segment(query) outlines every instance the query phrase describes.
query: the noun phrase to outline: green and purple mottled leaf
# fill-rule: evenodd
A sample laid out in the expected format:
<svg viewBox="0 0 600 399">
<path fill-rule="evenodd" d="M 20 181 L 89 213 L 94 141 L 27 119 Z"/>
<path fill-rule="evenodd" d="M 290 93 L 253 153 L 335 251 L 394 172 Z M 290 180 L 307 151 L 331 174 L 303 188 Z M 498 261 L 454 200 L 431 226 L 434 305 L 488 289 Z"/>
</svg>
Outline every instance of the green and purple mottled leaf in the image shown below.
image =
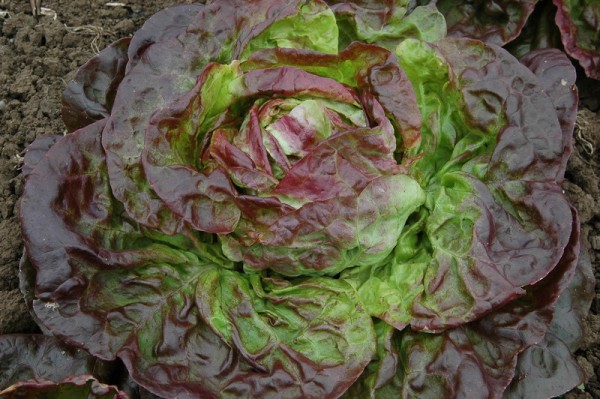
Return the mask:
<svg viewBox="0 0 600 399">
<path fill-rule="evenodd" d="M 565 51 L 572 57 L 576 59 L 585 71 L 588 76 L 594 79 L 600 79 L 600 5 L 597 1 L 591 0 L 576 1 L 572 0 L 552 0 L 558 9 L 556 16 L 556 22 L 561 32 L 562 41 Z"/>
<path fill-rule="evenodd" d="M 348 398 L 357 393 L 372 398 L 405 397 L 433 398 L 446 397 L 495 398 L 500 397 L 513 378 L 517 364 L 517 357 L 525 349 L 541 341 L 548 330 L 559 295 L 567 288 L 575 272 L 579 250 L 579 240 L 578 221 L 573 210 L 572 231 L 570 245 L 556 267 L 548 277 L 526 288 L 526 294 L 476 321 L 435 334 L 406 330 L 392 334 L 392 330 L 380 329 L 377 356 L 354 386 L 348 392 Z"/>
<path fill-rule="evenodd" d="M 529 70 L 501 49 L 465 39 L 449 39 L 433 44 L 408 39 L 395 50 L 416 90 L 424 122 L 421 144 L 410 151 L 417 159 L 408 172 L 423 185 L 428 196 L 422 218 L 410 219 L 390 262 L 380 267 L 350 271 L 344 276 L 354 281 L 369 312 L 399 329 L 409 324 L 415 329 L 439 331 L 471 321 L 525 294 L 524 287 L 544 278 L 556 265 L 569 243 L 571 219 L 569 204 L 555 180 L 559 180 L 564 172 L 564 148 L 569 148 L 570 140 L 563 132 L 556 117 L 542 120 L 540 115 L 556 115 L 555 108 Z M 517 150 L 512 143 L 517 133 L 522 136 L 524 142 Z M 520 163 L 504 159 L 522 151 Z M 426 245 L 416 245 L 424 236 Z M 429 74 L 419 74 L 426 67 Z M 532 112 L 522 112 L 528 106 Z"/>
<path fill-rule="evenodd" d="M 261 68 L 271 68 L 285 66 L 291 66 L 311 73 L 338 81 L 349 86 L 365 88 L 374 96 L 384 109 L 387 116 L 394 125 L 398 151 L 414 147 L 420 140 L 421 118 L 414 91 L 411 83 L 393 55 L 381 47 L 357 43 L 353 43 L 336 56 L 307 51 L 280 49 L 267 49 L 256 52 L 246 61 L 240 65 L 243 71 Z"/>
<path fill-rule="evenodd" d="M 337 397 L 358 377 L 372 356 L 374 339 L 369 316 L 361 307 L 347 284 L 341 281 L 289 284 L 287 289 L 274 281 L 268 290 L 248 289 L 247 280 L 237 272 L 225 270 L 229 265 L 214 243 L 199 242 L 198 237 L 166 236 L 141 228 L 127 217 L 121 205 L 111 195 L 100 137 L 105 120 L 101 120 L 64 138 L 48 152 L 28 178 L 21 209 L 29 256 L 36 270 L 36 298 L 33 304 L 34 310 L 47 329 L 62 340 L 76 347 L 82 347 L 103 359 L 122 358 L 134 379 L 153 392 L 168 397 L 188 398 L 205 397 L 304 397 L 308 398 Z M 241 331 L 245 333 L 251 326 L 260 333 L 257 337 L 239 336 L 226 342 L 214 333 L 243 322 L 245 302 L 240 304 L 239 314 L 233 313 L 220 319 L 202 311 L 208 304 L 202 297 L 224 290 L 240 293 L 245 289 L 245 297 L 252 298 L 256 314 Z M 248 355 L 261 336 L 282 344 L 281 359 L 274 357 L 270 369 Z M 303 296 L 298 284 L 332 305 L 335 315 Z M 238 275 L 237 279 L 220 278 L 220 283 L 207 285 L 207 272 L 212 276 Z M 330 351 L 337 347 L 337 360 L 319 355 Z M 323 331 L 321 323 L 311 324 L 323 318 L 329 319 L 329 327 Z M 274 323 L 270 334 L 262 330 L 265 324 Z M 286 317 L 295 324 L 286 324 Z M 237 295 L 229 294 L 230 301 Z"/>
<path fill-rule="evenodd" d="M 395 102 L 391 93 L 395 87 L 410 90 L 406 79 L 387 51 L 380 49 L 382 65 L 368 65 L 357 56 L 371 47 L 354 46 L 339 56 L 318 55 L 321 59 L 314 74 L 289 66 L 271 66 L 294 60 L 295 50 L 272 54 L 262 53 L 263 59 L 255 58 L 242 66 L 271 63 L 270 68 L 241 71 L 236 63 L 229 66 L 213 64 L 206 68 L 192 91 L 155 116 L 146 135 L 146 147 L 143 153 L 144 170 L 152 187 L 171 209 L 197 230 L 222 234 L 224 250 L 232 261 L 243 261 L 247 268 L 257 270 L 270 269 L 288 276 L 335 274 L 348 267 L 377 263 L 391 252 L 407 217 L 423 203 L 424 197 L 416 182 L 404 175 L 394 156 L 396 148 L 393 126 L 386 116 L 384 107 L 398 112 L 397 124 L 405 123 L 403 104 L 416 105 L 410 98 Z M 294 107 L 271 98 L 312 99 L 312 119 L 320 112 L 325 122 L 292 119 L 307 103 Z M 341 123 L 345 117 L 351 124 L 334 134 L 328 133 L 319 140 L 306 129 L 311 124 L 320 126 L 323 132 Z M 349 87 L 328 77 L 340 72 L 334 66 L 346 60 L 353 64 L 344 80 Z M 255 123 L 260 113 L 281 109 L 273 122 Z M 269 222 L 254 220 L 267 201 L 271 201 Z M 371 94 L 358 95 L 354 88 L 366 79 Z M 206 100 L 215 97 L 213 87 L 228 87 L 228 93 L 221 93 L 218 101 Z M 251 150 L 241 138 L 251 135 L 258 140 Z M 195 144 L 209 141 L 207 151 Z M 244 105 L 253 101 L 255 105 L 248 110 Z M 364 126 L 365 115 L 372 126 Z M 230 175 L 232 182 L 228 182 L 225 171 Z M 386 191 L 395 195 L 380 195 Z M 240 133 L 235 126 L 242 126 Z M 251 190 L 247 195 L 242 189 Z"/>
<path fill-rule="evenodd" d="M 261 45 L 254 40 L 268 46 L 270 27 L 278 28 L 277 22 L 284 19 L 289 23 L 296 18 L 303 20 L 306 12 L 314 17 L 306 28 L 315 32 L 327 31 L 327 35 L 316 37 L 319 41 L 312 44 L 301 31 L 297 38 L 293 31 L 283 31 L 286 36 L 278 38 L 293 43 L 300 42 L 303 47 L 320 51 L 332 48 L 327 41 L 337 43 L 337 30 L 329 32 L 335 24 L 333 15 L 326 5 L 318 0 L 306 2 L 295 0 L 278 1 L 268 0 L 245 2 L 227 0 L 209 4 L 202 8 L 184 32 L 175 37 L 170 37 L 147 47 L 142 58 L 128 73 L 121 85 L 103 139 L 103 146 L 106 152 L 112 190 L 116 198 L 123 203 L 127 212 L 137 221 L 152 228 L 159 228 L 169 234 L 184 231 L 187 227 L 156 195 L 146 180 L 140 163 L 144 142 L 144 134 L 152 114 L 193 88 L 197 78 L 208 63 L 214 61 L 227 63 L 240 57 L 246 49 Z M 143 30 L 139 39 L 134 34 L 133 43 L 143 42 L 149 34 Z M 323 18 L 330 21 L 323 26 Z M 208 36 L 210 40 L 200 39 Z"/>
</svg>

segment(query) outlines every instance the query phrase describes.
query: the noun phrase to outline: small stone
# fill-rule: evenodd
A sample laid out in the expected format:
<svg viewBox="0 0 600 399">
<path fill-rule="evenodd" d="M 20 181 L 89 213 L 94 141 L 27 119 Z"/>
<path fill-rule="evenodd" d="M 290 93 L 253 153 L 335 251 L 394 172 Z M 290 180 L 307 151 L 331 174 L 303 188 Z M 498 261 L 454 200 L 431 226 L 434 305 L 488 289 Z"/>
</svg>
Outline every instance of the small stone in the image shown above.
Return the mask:
<svg viewBox="0 0 600 399">
<path fill-rule="evenodd" d="M 62 45 L 67 48 L 79 46 L 82 40 L 81 36 L 76 34 L 75 32 L 69 32 L 64 35 L 64 36 L 62 40 Z"/>
<path fill-rule="evenodd" d="M 600 235 L 598 235 L 590 237 L 590 243 L 593 249 L 596 250 L 600 250 Z"/>
<path fill-rule="evenodd" d="M 128 19 L 121 21 L 115 25 L 114 30 L 122 34 L 130 34 L 134 32 L 135 30 L 135 25 L 132 20 Z"/>
</svg>

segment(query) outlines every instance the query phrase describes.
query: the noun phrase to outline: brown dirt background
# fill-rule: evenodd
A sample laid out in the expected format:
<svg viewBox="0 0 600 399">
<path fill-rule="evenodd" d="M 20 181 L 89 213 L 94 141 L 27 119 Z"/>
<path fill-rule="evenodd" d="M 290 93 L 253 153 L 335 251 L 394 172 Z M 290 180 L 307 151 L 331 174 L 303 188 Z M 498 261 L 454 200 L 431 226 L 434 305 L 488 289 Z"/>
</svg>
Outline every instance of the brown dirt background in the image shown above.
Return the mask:
<svg viewBox="0 0 600 399">
<path fill-rule="evenodd" d="M 107 0 L 42 0 L 42 6 L 51 10 L 39 18 L 33 18 L 28 0 L 0 0 L 0 333 L 33 332 L 38 330 L 28 313 L 18 287 L 18 266 L 23 246 L 18 220 L 18 200 L 23 190 L 23 179 L 19 174 L 25 147 L 41 134 L 63 134 L 65 130 L 60 115 L 60 97 L 65 86 L 75 70 L 96 52 L 120 37 L 131 35 L 152 14 L 168 6 L 193 1 L 147 0 L 123 0 L 124 6 L 109 6 Z M 573 155 L 570 159 L 564 189 L 580 213 L 584 243 L 589 250 L 597 279 L 600 279 L 600 113 L 600 82 L 585 82 L 580 87 L 581 107 L 578 118 Z M 577 353 L 579 362 L 589 377 L 583 392 L 577 389 L 566 395 L 568 399 L 600 398 L 600 290 L 598 286 L 586 325 L 586 343 Z"/>
</svg>

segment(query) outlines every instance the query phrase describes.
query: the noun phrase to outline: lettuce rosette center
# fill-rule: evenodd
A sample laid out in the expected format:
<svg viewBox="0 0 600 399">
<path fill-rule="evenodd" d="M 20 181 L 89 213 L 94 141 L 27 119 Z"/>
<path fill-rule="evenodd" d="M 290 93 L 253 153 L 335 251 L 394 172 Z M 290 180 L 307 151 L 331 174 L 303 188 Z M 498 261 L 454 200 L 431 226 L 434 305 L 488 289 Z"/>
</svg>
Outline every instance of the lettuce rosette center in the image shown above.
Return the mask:
<svg viewBox="0 0 600 399">
<path fill-rule="evenodd" d="M 174 212 L 197 230 L 218 235 L 225 255 L 232 261 L 241 263 L 248 272 L 268 269 L 286 276 L 313 275 L 334 275 L 350 267 L 379 263 L 393 251 L 408 216 L 425 202 L 425 194 L 417 182 L 407 174 L 407 169 L 397 163 L 395 130 L 381 103 L 358 79 L 373 66 L 357 64 L 343 83 L 329 77 L 324 72 L 335 73 L 333 67 L 325 65 L 319 75 L 306 71 L 312 66 L 274 66 L 259 69 L 237 61 L 228 65 L 212 64 L 207 67 L 190 93 L 154 116 L 146 136 L 146 144 L 142 157 L 145 172 L 152 187 Z M 360 50 L 345 54 L 345 62 L 356 64 L 363 63 Z M 331 55 L 327 61 L 333 66 L 340 62 L 339 56 Z M 173 189 L 172 181 L 189 189 Z M 392 57 L 385 49 L 379 48 L 380 54 Z"/>
</svg>

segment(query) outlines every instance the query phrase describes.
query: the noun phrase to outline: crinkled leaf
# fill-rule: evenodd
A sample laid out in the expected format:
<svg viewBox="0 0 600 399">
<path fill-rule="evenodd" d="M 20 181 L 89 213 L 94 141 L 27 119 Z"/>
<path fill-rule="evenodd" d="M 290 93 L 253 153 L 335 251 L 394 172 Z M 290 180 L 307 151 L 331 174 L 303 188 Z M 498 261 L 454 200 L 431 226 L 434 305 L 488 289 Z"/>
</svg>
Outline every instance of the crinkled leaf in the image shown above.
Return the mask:
<svg viewBox="0 0 600 399">
<path fill-rule="evenodd" d="M 354 281 L 370 313 L 401 329 L 409 322 L 416 329 L 441 330 L 473 320 L 526 293 L 523 288 L 543 278 L 555 267 L 567 245 L 571 233 L 569 204 L 557 183 L 546 179 L 557 179 L 562 171 L 564 140 L 553 106 L 529 71 L 502 50 L 469 40 L 447 39 L 434 45 L 412 40 L 405 41 L 397 50 L 400 61 L 416 88 L 424 123 L 422 142 L 409 152 L 418 158 L 408 171 L 425 186 L 428 198 L 420 217 L 409 220 L 393 256 L 387 264 L 368 270 L 350 271 L 346 276 Z M 530 139 L 528 164 L 510 165 L 515 171 L 507 175 L 500 166 L 506 165 L 502 158 L 507 146 L 514 150 L 506 133 L 509 129 Z M 524 118 L 520 110 L 510 110 L 512 100 L 522 102 L 531 100 L 532 108 L 550 117 L 544 121 L 552 127 L 546 131 Z M 502 76 L 510 72 L 513 79 L 522 83 L 510 86 Z M 492 161 L 490 169 L 484 168 L 488 159 Z"/>
<path fill-rule="evenodd" d="M 325 0 L 335 12 L 337 21 L 341 31 L 340 49 L 344 48 L 350 43 L 357 40 L 373 43 L 389 35 L 389 30 L 394 29 L 406 14 L 409 2 L 406 0 L 388 0 L 384 1 L 362 0 L 357 1 Z"/>
<path fill-rule="evenodd" d="M 442 182 L 443 187 L 435 199 L 436 205 L 430 216 L 425 229 L 433 247 L 432 261 L 425 273 L 424 290 L 413 307 L 414 319 L 410 322 L 414 327 L 434 329 L 449 325 L 458 325 L 467 320 L 471 320 L 523 294 L 523 287 L 542 279 L 553 269 L 568 245 L 570 220 L 569 205 L 558 185 L 545 183 L 519 182 L 494 183 L 487 186 L 470 176 L 457 173 L 447 175 Z"/>
<path fill-rule="evenodd" d="M 570 61 L 562 51 L 555 49 L 540 49 L 529 52 L 519 60 L 532 71 L 540 81 L 555 107 L 557 116 L 562 130 L 563 135 L 562 139 L 563 147 L 562 165 L 558 171 L 556 181 L 561 183 L 565 171 L 568 158 L 572 150 L 572 140 L 573 132 L 577 116 L 578 96 L 577 86 L 575 85 L 576 79 L 576 73 L 575 69 Z"/>
<path fill-rule="evenodd" d="M 368 272 L 366 276 L 356 276 L 361 282 L 359 292 L 372 315 L 380 317 L 401 330 L 408 322 L 416 329 L 439 330 L 475 319 L 495 308 L 524 294 L 523 287 L 540 279 L 553 269 L 568 243 L 569 233 L 569 206 L 559 187 L 553 184 L 539 183 L 504 183 L 487 186 L 469 174 L 454 173 L 445 175 L 441 186 L 431 199 L 435 206 L 429 213 L 426 221 L 410 221 L 399 243 L 407 243 L 406 247 L 398 248 L 390 263 Z M 424 234 L 427 238 L 427 245 L 415 249 L 415 238 Z M 514 206 L 517 210 L 515 216 L 509 212 Z"/>
<path fill-rule="evenodd" d="M 552 319 L 555 306 L 560 294 L 569 284 L 575 272 L 579 250 L 579 234 L 577 217 L 573 210 L 572 233 L 569 245 L 559 263 L 549 276 L 526 289 L 526 294 L 476 321 L 436 334 L 404 330 L 391 339 L 388 335 L 380 336 L 377 356 L 367 368 L 365 376 L 357 381 L 358 386 L 351 387 L 349 392 L 367 392 L 371 398 L 408 397 L 430 398 L 453 397 L 487 398 L 500 396 L 512 379 L 517 365 L 517 356 L 528 347 L 542 340 Z M 385 377 L 376 385 L 372 382 L 376 370 L 386 370 Z M 387 368 L 393 365 L 396 371 L 391 376 Z M 385 369 L 382 360 L 389 362 Z"/>
<path fill-rule="evenodd" d="M 443 15 L 439 13 L 434 6 L 415 7 L 407 16 L 407 11 L 410 6 L 409 1 L 401 0 L 374 1 L 370 0 L 349 1 L 327 0 L 336 14 L 337 22 L 340 27 L 340 39 L 339 48 L 344 49 L 353 41 L 372 43 L 391 49 L 398 45 L 405 38 L 415 38 L 430 41 L 436 41 L 446 36 L 446 25 Z"/>
<path fill-rule="evenodd" d="M 556 23 L 561 31 L 562 41 L 566 52 L 572 57 L 576 59 L 583 68 L 588 76 L 595 79 L 600 79 L 600 5 L 597 1 L 591 0 L 576 1 L 572 0 L 552 0 L 558 9 L 556 16 Z"/>
<path fill-rule="evenodd" d="M 430 42 L 434 42 L 443 39 L 447 34 L 447 27 L 445 17 L 432 5 L 426 6 L 419 6 L 415 8 L 405 17 L 401 20 L 397 32 L 394 33 L 396 45 L 405 38 L 414 38 Z M 389 49 L 394 49 L 390 45 Z"/>
<path fill-rule="evenodd" d="M 101 379 L 108 377 L 110 370 L 108 364 L 93 357 L 83 350 L 73 348 L 62 343 L 55 338 L 41 335 L 32 335 L 16 334 L 0 336 L 0 390 L 23 381 L 36 379 L 50 381 L 57 383 L 72 375 L 92 374 Z"/>
<path fill-rule="evenodd" d="M 524 352 L 520 354 L 514 380 L 504 394 L 503 398 L 521 398 L 542 399 L 562 395 L 583 382 L 584 378 L 583 372 L 567 346 L 549 331 L 542 341 L 527 348 Z"/>
<path fill-rule="evenodd" d="M 397 151 L 414 147 L 420 140 L 421 119 L 416 97 L 411 83 L 393 55 L 381 47 L 358 43 L 354 43 L 336 55 L 331 55 L 302 50 L 270 49 L 259 51 L 250 56 L 248 60 L 240 65 L 243 71 L 261 68 L 270 68 L 284 66 L 291 66 L 320 76 L 325 77 L 355 88 L 366 88 L 384 108 L 386 115 L 396 129 Z"/>
<path fill-rule="evenodd" d="M 424 397 L 437 394 L 443 397 L 464 397 L 483 398 L 498 396 L 512 379 L 517 361 L 517 355 L 526 348 L 542 339 L 551 321 L 556 302 L 561 292 L 568 286 L 576 268 L 579 249 L 579 224 L 574 210 L 572 216 L 572 232 L 569 244 L 558 264 L 546 278 L 527 288 L 527 294 L 472 323 L 447 331 L 435 338 L 430 339 L 423 333 L 406 333 L 401 338 L 400 351 L 403 355 L 405 370 L 406 391 L 409 396 L 418 394 Z"/>
<path fill-rule="evenodd" d="M 73 79 L 68 84 L 62 96 L 62 119 L 70 133 L 95 121 L 109 116 L 119 85 L 123 79 L 128 58 L 127 53 L 131 38 L 123 38 L 113 43 L 92 58 L 78 70 Z"/>
<path fill-rule="evenodd" d="M 196 15 L 202 10 L 204 4 L 182 4 L 166 8 L 158 12 L 145 21 L 142 27 L 136 31 L 131 40 L 127 53 L 129 61 L 126 68 L 127 72 L 131 70 L 139 61 L 145 50 L 150 46 L 155 43 L 177 37 L 182 34 L 195 19 Z"/>
<path fill-rule="evenodd" d="M 110 116 L 58 141 L 44 157 L 30 157 L 32 167 L 24 192 L 21 215 L 27 250 L 36 273 L 34 311 L 46 330 L 105 359 L 122 358 L 135 380 L 157 395 L 184 399 L 200 397 L 337 398 L 363 373 L 348 394 L 363 397 L 498 397 L 513 378 L 519 353 L 524 353 L 520 371 L 528 371 L 526 347 L 543 342 L 558 296 L 572 276 L 578 247 L 578 224 L 560 188 L 569 148 L 575 102 L 559 76 L 572 85 L 572 70 L 554 53 L 526 58 L 531 71 L 499 48 L 473 40 L 442 39 L 441 18 L 432 6 L 414 8 L 415 2 L 333 2 L 343 41 L 362 34 L 394 50 L 394 54 L 379 46 L 353 43 L 337 55 L 338 37 L 332 11 L 322 1 L 222 0 L 161 13 L 132 40 L 131 59 Z M 539 347 L 550 358 L 563 350 L 548 337 Z M 582 303 L 569 293 L 558 309 L 569 315 L 569 299 Z M 571 347 L 578 339 L 557 329 Z M 436 42 L 405 39 L 408 34 Z M 488 10 L 505 12 L 496 2 Z M 516 387 L 524 392 L 533 385 Z"/>
<path fill-rule="evenodd" d="M 473 38 L 499 45 L 504 45 L 518 36 L 532 12 L 538 0 L 497 0 L 493 1 L 479 0 L 460 1 L 446 0 L 431 0 L 445 17 L 448 27 L 448 35 L 452 37 L 458 37 Z M 427 3 L 423 0 L 419 0 L 420 4 Z"/>
<path fill-rule="evenodd" d="M 520 34 L 513 40 L 504 46 L 509 52 L 519 58 L 531 51 L 544 48 L 561 48 L 561 37 L 560 32 L 555 22 L 556 8 L 551 0 L 542 0 L 537 3 L 533 12 L 528 19 Z"/>
<path fill-rule="evenodd" d="M 239 59 L 244 60 L 255 51 L 266 48 L 287 48 L 310 49 L 320 52 L 336 54 L 338 49 L 338 28 L 332 11 L 322 1 L 309 1 L 299 6 L 299 12 L 284 17 L 275 21 L 249 41 Z"/>
<path fill-rule="evenodd" d="M 377 334 L 377 350 L 374 357 L 360 377 L 345 393 L 342 398 L 349 399 L 362 398 L 367 399 L 400 397 L 401 393 L 401 382 L 397 373 L 400 360 L 397 345 L 397 339 L 396 330 L 388 324 L 382 321 L 375 321 L 375 330 Z"/>
<path fill-rule="evenodd" d="M 468 161 L 478 156 L 488 154 L 493 148 L 499 130 L 506 121 L 501 112 L 501 97 L 504 93 L 495 94 L 493 85 L 498 79 L 495 69 L 486 68 L 486 64 L 493 64 L 499 61 L 494 53 L 483 43 L 452 39 L 442 41 L 435 45 L 415 40 L 406 40 L 396 50 L 399 61 L 412 83 L 416 93 L 423 120 L 420 143 L 409 151 L 408 155 L 417 159 L 411 169 L 421 183 L 426 186 L 436 175 L 440 176 L 450 171 L 459 169 Z M 461 70 L 466 64 L 471 65 L 468 72 L 481 74 L 477 80 L 467 81 L 460 79 Z M 455 58 L 448 57 L 439 50 L 455 45 Z"/>
<path fill-rule="evenodd" d="M 591 263 L 586 249 L 582 247 L 573 277 L 569 285 L 560 295 L 553 314 L 553 318 L 547 333 L 542 341 L 529 347 L 519 355 L 517 368 L 514 378 L 503 397 L 509 398 L 516 397 L 539 398 L 552 397 L 564 393 L 583 382 L 584 375 L 573 354 L 583 342 L 583 325 L 594 295 L 595 281 Z"/>
<path fill-rule="evenodd" d="M 201 296 L 216 293 L 204 284 L 202 278 L 209 271 L 231 275 L 238 272 L 226 272 L 227 260 L 220 255 L 215 243 L 199 241 L 198 237 L 168 236 L 142 228 L 128 219 L 121 206 L 111 195 L 100 137 L 104 121 L 100 121 L 66 137 L 51 149 L 28 179 L 21 207 L 23 227 L 28 253 L 36 269 L 36 299 L 33 306 L 38 317 L 54 335 L 74 346 L 83 348 L 104 359 L 122 358 L 134 379 L 151 391 L 162 396 L 184 398 L 208 397 L 276 397 L 319 398 L 338 397 L 359 375 L 372 356 L 374 339 L 369 317 L 344 283 L 333 281 L 319 285 L 336 289 L 329 293 L 317 284 L 314 289 L 322 299 L 328 296 L 335 312 L 309 302 L 293 284 L 286 288 L 276 285 L 265 293 L 247 290 L 267 324 L 278 313 L 293 320 L 295 326 L 275 323 L 273 336 L 295 350 L 282 349 L 288 358 L 274 359 L 270 371 L 242 356 L 262 341 L 264 335 L 244 336 L 241 341 L 224 341 L 209 328 L 208 323 L 220 326 L 213 317 L 206 321 L 199 307 L 209 305 Z M 314 347 L 316 341 L 292 342 L 294 337 L 301 337 L 304 330 L 307 337 L 320 337 L 324 342 Z M 277 295 L 300 307 L 295 310 L 303 319 L 293 315 Z M 333 349 L 340 350 L 337 361 L 319 355 Z M 322 323 L 309 324 L 324 318 L 330 321 L 329 329 L 321 331 Z M 224 279 L 222 290 L 231 289 L 233 281 Z M 237 282 L 247 287 L 246 278 L 238 274 Z M 243 302 L 237 310 L 242 317 L 247 302 Z M 224 311 L 237 311 L 225 305 Z M 341 318 L 338 311 L 346 312 Z"/>
<path fill-rule="evenodd" d="M 198 230 L 214 233 L 228 233 L 234 230 L 240 218 L 240 211 L 233 201 L 238 194 L 222 169 L 195 165 L 199 156 L 196 143 L 203 142 L 209 128 L 213 126 L 221 115 L 236 103 L 262 95 L 290 96 L 297 95 L 307 95 L 353 102 L 353 96 L 344 86 L 330 79 L 315 79 L 305 72 L 288 68 L 251 71 L 241 76 L 235 63 L 231 66 L 212 64 L 200 78 L 194 90 L 171 105 L 156 116 L 146 135 L 146 147 L 143 153 L 144 170 L 155 191 L 171 209 Z M 219 93 L 219 101 L 211 101 Z M 178 181 L 177 186 L 173 186 L 172 181 Z M 214 87 L 221 93 L 213 92 Z M 230 90 L 222 92 L 227 86 Z"/>
<path fill-rule="evenodd" d="M 556 117 L 553 104 L 545 93 L 545 88 L 529 71 L 504 50 L 472 40 L 447 40 L 428 45 L 421 42 L 407 40 L 396 50 L 402 66 L 415 86 L 426 125 L 423 130 L 422 146 L 415 151 L 426 154 L 416 165 L 416 169 L 423 171 L 435 170 L 440 175 L 452 168 L 458 168 L 470 159 L 493 152 L 487 168 L 486 180 L 523 179 L 539 181 L 550 179 L 558 181 L 562 176 L 564 161 L 569 155 L 563 153 L 566 140 Z M 423 75 L 426 79 L 419 78 L 419 68 L 421 63 L 427 63 L 429 75 Z M 462 112 L 453 112 L 458 105 Z M 460 126 L 469 126 L 465 133 Z"/>
<path fill-rule="evenodd" d="M 99 382 L 91 375 L 79 375 L 65 378 L 63 381 L 57 382 L 50 381 L 43 379 L 36 379 L 19 382 L 11 386 L 0 392 L 0 397 L 7 399 L 20 399 L 24 398 L 31 399 L 129 399 L 128 395 L 120 390 L 116 387 L 103 384 Z"/>
<path fill-rule="evenodd" d="M 169 207 L 197 230 L 223 234 L 234 232 L 233 236 L 222 236 L 226 253 L 234 261 L 244 261 L 246 266 L 260 270 L 268 268 L 289 276 L 304 274 L 334 274 L 350 266 L 377 263 L 391 252 L 407 218 L 423 201 L 423 195 L 416 182 L 406 176 L 382 176 L 400 173 L 403 169 L 396 164 L 394 130 L 382 106 L 397 112 L 400 122 L 407 111 L 402 104 L 417 106 L 410 98 L 395 102 L 395 87 L 410 92 L 406 78 L 385 49 L 377 48 L 383 64 L 371 66 L 357 56 L 373 47 L 359 45 L 349 49 L 339 58 L 358 64 L 343 79 L 352 86 L 359 86 L 359 82 L 368 79 L 367 87 L 372 89 L 372 95 L 359 96 L 354 90 L 328 77 L 340 72 L 333 67 L 342 60 L 322 53 L 316 75 L 287 65 L 272 67 L 274 63 L 293 62 L 298 55 L 294 50 L 263 53 L 242 66 L 269 64 L 270 68 L 241 71 L 236 62 L 230 65 L 211 64 L 200 77 L 195 89 L 156 115 L 146 134 L 146 147 L 143 153 L 144 170 L 153 188 Z M 264 121 L 255 123 L 273 98 L 311 99 L 328 105 L 330 114 L 351 107 L 362 109 L 372 127 L 358 126 L 314 142 L 316 137 L 306 132 L 309 122 L 293 123 L 290 119 L 298 107 L 271 124 Z M 271 222 L 255 221 L 268 199 L 274 207 Z M 259 141 L 251 147 L 241 138 L 252 135 Z M 254 192 L 245 193 L 241 188 L 257 190 L 262 201 L 253 198 Z M 252 100 L 261 101 L 258 108 L 244 106 Z M 308 141 L 305 155 L 301 157 L 302 140 Z M 283 107 L 282 100 L 273 100 L 276 107 Z M 229 185 L 223 170 L 230 174 L 232 181 Z M 210 140 L 207 151 L 200 144 Z M 395 193 L 386 197 L 378 192 Z M 284 128 L 292 129 L 284 137 Z M 270 161 L 261 161 L 268 153 Z M 255 116 L 245 120 L 245 113 Z"/>
<path fill-rule="evenodd" d="M 362 309 L 354 292 L 345 281 L 323 278 L 310 279 L 297 284 L 291 284 L 287 281 L 277 279 L 260 281 L 258 276 L 247 277 L 238 273 L 207 268 L 198 279 L 197 305 L 203 317 L 214 331 L 230 346 L 238 348 L 242 357 L 258 370 L 272 374 L 281 369 L 289 374 L 299 376 L 310 363 L 328 369 L 325 373 L 340 379 L 338 383 L 343 386 L 356 378 L 355 370 L 362 370 L 374 352 L 374 337 L 369 316 Z"/>
<path fill-rule="evenodd" d="M 358 265 L 371 265 L 381 262 L 392 250 L 408 216 L 424 202 L 424 194 L 416 182 L 406 175 L 386 176 L 373 180 L 356 196 L 336 197 L 309 203 L 296 210 L 290 210 L 281 214 L 280 218 L 261 232 L 258 240 L 248 239 L 244 230 L 239 228 L 239 236 L 227 237 L 223 239 L 225 251 L 239 251 L 248 270 L 270 268 L 285 275 L 293 275 L 335 274 L 346 268 Z"/>
<path fill-rule="evenodd" d="M 241 2 L 232 0 L 211 3 L 203 7 L 183 33 L 176 37 L 170 37 L 155 43 L 147 48 L 139 62 L 129 70 L 119 89 L 109 123 L 103 136 L 103 145 L 107 154 L 107 160 L 113 193 L 124 205 L 126 210 L 133 218 L 141 223 L 154 228 L 160 227 L 166 233 L 184 231 L 186 226 L 156 195 L 146 180 L 140 164 L 145 132 L 152 114 L 194 87 L 197 78 L 208 62 L 215 61 L 227 63 L 240 57 L 246 48 L 255 46 L 254 39 L 258 38 L 279 20 L 296 15 L 302 20 L 304 7 L 313 10 L 320 7 L 326 13 L 326 5 L 318 1 L 305 2 L 298 0 Z M 321 36 L 317 43 L 312 43 L 300 32 L 303 45 L 310 48 L 322 49 L 324 45 Z M 289 37 L 279 37 L 278 40 L 295 41 L 295 31 L 284 31 Z M 143 31 L 139 40 L 143 41 L 149 34 Z M 310 22 L 317 23 L 321 18 L 313 18 Z M 138 41 L 134 34 L 133 42 Z M 336 37 L 328 37 L 330 41 Z"/>
</svg>

